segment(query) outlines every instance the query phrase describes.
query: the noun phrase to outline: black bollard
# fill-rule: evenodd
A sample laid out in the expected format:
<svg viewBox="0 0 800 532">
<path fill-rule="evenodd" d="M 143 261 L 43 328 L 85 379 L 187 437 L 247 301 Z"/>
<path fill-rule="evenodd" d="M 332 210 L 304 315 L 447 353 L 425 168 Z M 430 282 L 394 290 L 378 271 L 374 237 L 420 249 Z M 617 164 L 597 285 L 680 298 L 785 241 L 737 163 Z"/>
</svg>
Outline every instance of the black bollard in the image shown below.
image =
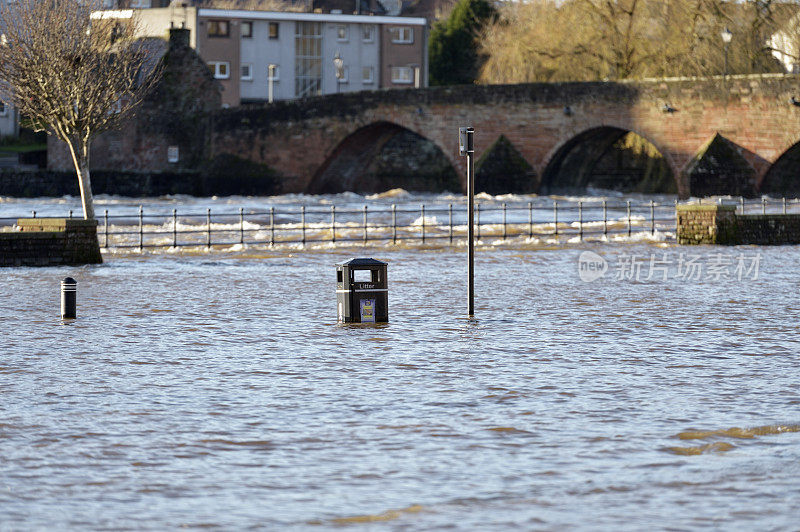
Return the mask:
<svg viewBox="0 0 800 532">
<path fill-rule="evenodd" d="M 77 283 L 73 278 L 67 277 L 62 280 L 61 285 L 61 315 L 62 319 L 76 319 L 76 289 Z"/>
</svg>

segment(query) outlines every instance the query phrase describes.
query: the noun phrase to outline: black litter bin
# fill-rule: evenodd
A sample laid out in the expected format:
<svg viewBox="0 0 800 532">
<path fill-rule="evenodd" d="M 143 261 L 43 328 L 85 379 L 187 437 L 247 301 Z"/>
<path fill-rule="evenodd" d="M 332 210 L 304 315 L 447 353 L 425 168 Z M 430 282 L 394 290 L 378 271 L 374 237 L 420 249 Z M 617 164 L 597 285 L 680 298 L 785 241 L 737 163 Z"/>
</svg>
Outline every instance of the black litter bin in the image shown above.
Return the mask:
<svg viewBox="0 0 800 532">
<path fill-rule="evenodd" d="M 358 258 L 336 265 L 337 273 L 337 293 L 338 321 L 346 323 L 377 323 L 388 322 L 388 300 L 387 263 L 370 258 Z"/>
</svg>

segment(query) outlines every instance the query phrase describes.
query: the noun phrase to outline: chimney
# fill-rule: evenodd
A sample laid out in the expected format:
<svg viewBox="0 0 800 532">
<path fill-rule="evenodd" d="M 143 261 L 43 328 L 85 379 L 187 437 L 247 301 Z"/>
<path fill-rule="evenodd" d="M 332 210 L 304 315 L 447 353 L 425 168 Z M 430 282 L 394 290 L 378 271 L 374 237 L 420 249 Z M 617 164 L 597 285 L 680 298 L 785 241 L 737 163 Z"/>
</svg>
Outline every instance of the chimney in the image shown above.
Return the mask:
<svg viewBox="0 0 800 532">
<path fill-rule="evenodd" d="M 169 30 L 169 48 L 190 47 L 190 30 L 183 27 L 179 28 L 171 27 Z"/>
</svg>

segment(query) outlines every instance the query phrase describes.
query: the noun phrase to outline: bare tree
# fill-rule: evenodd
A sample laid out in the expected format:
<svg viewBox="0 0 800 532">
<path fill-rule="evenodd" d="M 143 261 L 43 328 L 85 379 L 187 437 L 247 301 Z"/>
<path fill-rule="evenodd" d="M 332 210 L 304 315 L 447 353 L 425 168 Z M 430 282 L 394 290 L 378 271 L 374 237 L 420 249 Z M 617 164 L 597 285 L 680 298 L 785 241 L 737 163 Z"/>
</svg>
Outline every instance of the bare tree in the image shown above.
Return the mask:
<svg viewBox="0 0 800 532">
<path fill-rule="evenodd" d="M 118 20 L 91 16 L 95 4 L 82 0 L 20 0 L 5 5 L 0 13 L 0 97 L 18 108 L 19 112 L 30 120 L 36 129 L 46 131 L 67 143 L 77 173 L 85 219 L 94 219 L 94 213 L 89 164 L 91 140 L 99 133 L 119 126 L 130 114 L 156 82 L 160 72 L 145 42 L 134 39 L 136 29 L 134 20 L 121 25 Z"/>
</svg>

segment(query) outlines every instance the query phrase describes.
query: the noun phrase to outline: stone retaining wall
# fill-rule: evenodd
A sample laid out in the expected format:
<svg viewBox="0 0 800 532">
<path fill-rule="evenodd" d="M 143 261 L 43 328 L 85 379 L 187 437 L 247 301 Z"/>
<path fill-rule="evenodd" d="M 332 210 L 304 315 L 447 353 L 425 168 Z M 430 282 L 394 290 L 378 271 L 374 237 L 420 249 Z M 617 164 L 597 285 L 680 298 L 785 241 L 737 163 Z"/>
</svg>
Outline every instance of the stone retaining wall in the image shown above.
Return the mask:
<svg viewBox="0 0 800 532">
<path fill-rule="evenodd" d="M 97 221 L 59 218 L 30 218 L 18 220 L 13 232 L 0 232 L 0 266 L 48 266 L 98 264 L 102 262 L 97 235 Z"/>
<path fill-rule="evenodd" d="M 771 245 L 794 244 L 800 244 L 800 214 L 777 214 L 749 215 L 735 215 L 738 227 L 739 243 L 746 244 Z"/>
<path fill-rule="evenodd" d="M 762 245 L 775 245 L 800 244 L 800 214 L 770 214 L 748 215 L 736 214 L 736 207 L 731 205 L 706 204 L 686 204 L 677 206 L 677 239 L 679 244 Z"/>
</svg>

